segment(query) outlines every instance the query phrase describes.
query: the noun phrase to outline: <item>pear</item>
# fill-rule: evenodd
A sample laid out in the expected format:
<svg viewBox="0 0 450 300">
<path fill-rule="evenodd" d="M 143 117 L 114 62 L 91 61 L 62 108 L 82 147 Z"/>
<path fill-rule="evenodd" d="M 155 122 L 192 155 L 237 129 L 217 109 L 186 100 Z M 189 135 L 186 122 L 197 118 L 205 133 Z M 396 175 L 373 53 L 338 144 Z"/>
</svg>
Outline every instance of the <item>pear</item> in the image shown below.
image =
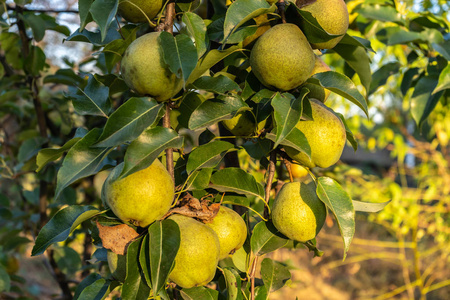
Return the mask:
<svg viewBox="0 0 450 300">
<path fill-rule="evenodd" d="M 205 285 L 211 281 L 215 274 L 219 258 L 219 240 L 214 230 L 202 223 L 186 216 L 176 214 L 168 217 L 179 225 L 180 233 L 180 246 L 175 259 L 175 265 L 168 278 L 183 288 L 188 288 Z"/>
<path fill-rule="evenodd" d="M 233 210 L 225 206 L 221 206 L 218 213 L 214 218 L 211 223 L 206 223 L 206 225 L 214 230 L 217 235 L 219 239 L 220 247 L 220 251 L 219 260 L 225 259 L 227 257 L 243 246 L 247 236 L 247 227 L 245 222 L 239 214 Z"/>
<path fill-rule="evenodd" d="M 105 188 L 106 201 L 108 205 L 117 217 L 125 222 L 129 222 L 137 226 L 145 227 L 154 221 L 160 218 L 167 213 L 171 206 L 174 195 L 174 184 L 172 178 L 160 161 L 157 158 L 149 167 L 134 173 L 122 179 L 113 181 L 106 180 L 104 190 Z"/>
<path fill-rule="evenodd" d="M 256 42 L 250 54 L 250 64 L 253 72 L 260 82 L 267 87 L 282 91 L 286 91 L 296 88 L 309 78 L 314 66 L 314 54 L 310 45 L 303 33 L 295 24 L 280 24 L 273 27 L 263 34 Z"/>
<path fill-rule="evenodd" d="M 325 222 L 326 214 L 326 207 L 318 198 L 313 187 L 314 183 L 308 185 L 301 182 L 292 182 L 284 184 L 274 200 L 271 216 L 274 226 L 283 234 L 289 238 L 301 242 L 305 242 L 316 237 Z"/>
<path fill-rule="evenodd" d="M 305 83 L 303 86 L 309 89 L 310 91 L 308 95 L 309 98 L 312 98 L 320 100 L 324 104 L 330 94 L 330 91 L 320 86 L 313 84 L 309 83 Z M 311 74 L 311 76 L 315 75 L 315 74 L 324 72 L 331 71 L 330 67 L 319 57 L 317 55 L 315 58 L 315 63 L 314 68 Z"/>
<path fill-rule="evenodd" d="M 132 42 L 125 52 L 121 64 L 121 70 L 122 76 L 126 84 L 137 93 L 144 95 L 148 95 L 155 98 L 159 102 L 167 101 L 181 90 L 184 81 L 171 72 L 165 64 L 161 52 L 161 48 L 158 39 L 160 32 L 153 32 L 144 35 Z"/>
<path fill-rule="evenodd" d="M 250 136 L 254 134 L 259 134 L 265 126 L 267 119 L 262 121 L 257 124 L 254 116 L 251 112 L 245 111 L 237 113 L 232 119 L 222 121 L 223 124 L 230 132 L 236 136 Z"/>
<path fill-rule="evenodd" d="M 302 166 L 297 164 L 291 164 L 291 168 L 292 176 L 295 178 L 302 178 L 308 175 L 308 171 Z"/>
<path fill-rule="evenodd" d="M 310 12 L 324 30 L 330 34 L 341 35 L 326 42 L 316 43 L 312 43 L 313 47 L 317 49 L 331 49 L 337 45 L 347 31 L 349 24 L 349 14 L 345 2 L 342 0 L 316 0 L 315 2 L 309 3 L 304 6 L 301 6 L 300 9 Z"/>
<path fill-rule="evenodd" d="M 154 18 L 162 8 L 164 1 L 162 0 L 120 0 L 118 8 L 119 13 L 123 18 L 129 22 L 137 23 L 141 23 L 148 22 L 147 18 L 150 20 Z"/>
<path fill-rule="evenodd" d="M 117 254 L 110 250 L 108 250 L 107 253 L 107 258 L 108 266 L 113 277 L 115 279 L 121 282 L 124 282 L 126 278 L 126 256 Z"/>
<path fill-rule="evenodd" d="M 310 99 L 313 120 L 305 121 L 302 120 L 297 123 L 296 128 L 300 130 L 305 136 L 310 146 L 311 152 L 311 158 L 302 152 L 290 147 L 286 147 L 284 148 L 287 154 L 293 159 L 310 168 L 317 166 L 322 168 L 326 168 L 336 163 L 340 158 L 346 142 L 346 131 L 344 125 L 341 120 L 334 112 L 319 101 L 315 99 Z"/>
</svg>

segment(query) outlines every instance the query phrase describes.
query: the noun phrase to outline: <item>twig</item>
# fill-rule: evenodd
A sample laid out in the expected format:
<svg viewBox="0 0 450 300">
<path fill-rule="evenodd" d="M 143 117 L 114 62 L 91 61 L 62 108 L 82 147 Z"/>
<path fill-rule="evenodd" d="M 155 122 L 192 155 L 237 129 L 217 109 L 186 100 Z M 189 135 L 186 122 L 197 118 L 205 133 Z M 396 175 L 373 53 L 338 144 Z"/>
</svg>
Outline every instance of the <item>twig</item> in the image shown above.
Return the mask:
<svg viewBox="0 0 450 300">
<path fill-rule="evenodd" d="M 268 168 L 268 176 L 266 185 L 265 190 L 265 201 L 267 204 L 264 208 L 264 218 L 267 219 L 269 218 L 269 214 L 268 205 L 270 197 L 270 193 L 274 176 L 275 172 L 276 160 L 276 152 L 272 151 L 270 155 L 270 160 Z"/>
<path fill-rule="evenodd" d="M 116 14 L 115 19 L 116 21 L 119 29 L 119 33 L 123 40 L 125 40 L 125 38 L 122 32 L 122 29 L 119 21 L 117 16 Z"/>
<path fill-rule="evenodd" d="M 77 10 L 69 10 L 71 9 L 65 10 L 60 10 L 42 9 L 34 9 L 22 8 L 22 11 L 28 12 L 45 13 L 73 13 L 77 14 L 80 12 Z M 7 5 L 6 8 L 10 11 L 17 11 L 17 6 L 12 7 L 14 6 Z"/>
<path fill-rule="evenodd" d="M 257 263 L 259 256 L 255 256 L 255 257 L 252 264 L 249 276 L 250 277 L 251 285 L 251 298 L 249 299 L 254 300 L 255 298 L 255 276 Z"/>
<path fill-rule="evenodd" d="M 276 4 L 278 8 L 278 11 L 281 17 L 282 23 L 286 23 L 285 12 L 285 8 L 286 4 L 284 0 L 279 0 L 277 4 Z"/>
</svg>

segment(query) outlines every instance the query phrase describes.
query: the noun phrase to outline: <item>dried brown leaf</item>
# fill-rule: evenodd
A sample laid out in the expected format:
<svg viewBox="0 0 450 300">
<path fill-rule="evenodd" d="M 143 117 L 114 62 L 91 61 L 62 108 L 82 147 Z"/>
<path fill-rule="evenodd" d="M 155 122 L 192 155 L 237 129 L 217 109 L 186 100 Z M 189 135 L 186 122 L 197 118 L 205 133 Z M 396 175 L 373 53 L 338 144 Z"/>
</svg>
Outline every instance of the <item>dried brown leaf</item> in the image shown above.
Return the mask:
<svg viewBox="0 0 450 300">
<path fill-rule="evenodd" d="M 112 251 L 117 254 L 124 255 L 126 254 L 127 247 L 129 243 L 135 239 L 139 234 L 132 228 L 125 224 L 118 225 L 114 226 L 104 226 L 97 222 L 97 227 L 99 231 L 99 235 L 102 241 L 103 247 Z"/>
</svg>

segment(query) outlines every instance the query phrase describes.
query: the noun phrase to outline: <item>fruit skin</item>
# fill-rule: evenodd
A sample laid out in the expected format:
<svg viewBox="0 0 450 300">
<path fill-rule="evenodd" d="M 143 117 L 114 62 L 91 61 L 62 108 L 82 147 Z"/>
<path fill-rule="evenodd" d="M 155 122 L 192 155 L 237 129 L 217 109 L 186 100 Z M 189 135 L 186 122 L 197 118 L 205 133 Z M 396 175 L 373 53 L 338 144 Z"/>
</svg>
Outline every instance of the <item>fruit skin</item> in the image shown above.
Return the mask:
<svg viewBox="0 0 450 300">
<path fill-rule="evenodd" d="M 202 223 L 192 218 L 185 216 L 176 214 L 168 217 L 179 225 L 181 239 L 179 249 L 175 259 L 175 265 L 168 278 L 183 288 L 188 288 L 205 285 L 211 281 L 215 274 L 219 258 L 219 240 L 214 230 Z"/>
<path fill-rule="evenodd" d="M 129 222 L 137 226 L 145 227 L 154 221 L 160 218 L 170 210 L 174 195 L 174 184 L 172 178 L 160 161 L 157 159 L 148 167 L 140 171 L 134 173 L 120 180 L 114 181 L 107 180 L 104 187 L 105 191 L 107 205 L 111 208 L 115 215 L 125 222 Z"/>
<path fill-rule="evenodd" d="M 326 42 L 318 43 L 312 43 L 313 47 L 317 49 L 331 49 L 338 44 L 343 37 L 347 30 L 349 25 L 349 17 L 348 10 L 344 1 L 342 0 L 318 0 L 310 4 L 302 7 L 300 9 L 311 13 L 313 17 L 315 17 L 324 30 L 330 34 L 341 35 Z"/>
<path fill-rule="evenodd" d="M 126 256 L 117 254 L 109 250 L 107 252 L 107 258 L 108 266 L 110 270 L 111 274 L 115 279 L 121 281 L 119 282 L 124 282 L 126 278 Z"/>
<path fill-rule="evenodd" d="M 272 209 L 272 221 L 275 227 L 283 234 L 289 238 L 296 241 L 305 242 L 314 238 L 318 233 L 324 224 L 326 216 L 326 207 L 318 198 L 313 187 L 314 183 L 310 185 L 300 182 L 292 182 L 284 184 L 275 199 Z"/>
<path fill-rule="evenodd" d="M 243 246 L 247 236 L 247 227 L 245 222 L 239 214 L 233 210 L 225 206 L 221 206 L 219 211 L 211 223 L 206 223 L 207 226 L 214 230 L 217 235 L 219 239 L 220 247 L 220 251 L 219 260 L 225 259 L 227 257 Z"/>
<path fill-rule="evenodd" d="M 292 176 L 295 178 L 300 178 L 304 177 L 308 175 L 308 171 L 303 167 L 297 164 L 291 164 L 291 168 Z"/>
<path fill-rule="evenodd" d="M 304 86 L 310 90 L 308 97 L 320 100 L 323 104 L 326 101 L 330 94 L 330 91 L 320 86 L 313 84 L 309 83 L 305 83 Z M 327 71 L 331 71 L 331 69 L 320 57 L 316 56 L 315 59 L 315 63 L 314 68 L 310 76 L 312 76 L 318 73 L 327 72 Z"/>
<path fill-rule="evenodd" d="M 254 134 L 259 134 L 265 126 L 267 119 L 260 122 L 260 123 L 256 124 L 255 118 L 253 114 L 249 112 L 245 111 L 244 112 L 240 112 L 234 117 L 228 120 L 223 120 L 222 123 L 233 135 L 238 136 L 250 136 Z"/>
<path fill-rule="evenodd" d="M 268 87 L 283 91 L 294 89 L 300 85 L 309 78 L 314 66 L 314 54 L 310 45 L 303 33 L 295 24 L 280 24 L 273 27 L 263 34 L 256 42 L 250 54 L 250 64 L 253 72 L 262 84 Z"/>
<path fill-rule="evenodd" d="M 151 32 L 140 37 L 131 43 L 125 52 L 121 64 L 121 70 L 122 76 L 126 84 L 137 93 L 144 95 L 148 95 L 155 98 L 159 102 L 166 101 L 178 93 L 181 89 L 183 85 L 183 81 L 170 71 L 166 66 L 163 59 L 158 39 L 160 32 Z"/>
<path fill-rule="evenodd" d="M 162 0 L 124 0 L 119 2 L 118 10 L 120 15 L 129 22 L 138 23 L 143 23 L 148 21 L 145 15 L 147 15 L 148 19 L 153 19 L 158 13 L 161 9 L 163 5 L 164 1 Z"/>
<path fill-rule="evenodd" d="M 284 148 L 287 154 L 293 159 L 310 168 L 317 166 L 322 168 L 326 168 L 336 163 L 340 158 L 346 142 L 346 130 L 341 120 L 334 112 L 319 101 L 315 99 L 310 99 L 313 120 L 307 121 L 299 121 L 296 126 L 305 136 L 311 148 L 311 159 L 309 159 L 307 155 L 290 147 L 286 147 Z"/>
</svg>

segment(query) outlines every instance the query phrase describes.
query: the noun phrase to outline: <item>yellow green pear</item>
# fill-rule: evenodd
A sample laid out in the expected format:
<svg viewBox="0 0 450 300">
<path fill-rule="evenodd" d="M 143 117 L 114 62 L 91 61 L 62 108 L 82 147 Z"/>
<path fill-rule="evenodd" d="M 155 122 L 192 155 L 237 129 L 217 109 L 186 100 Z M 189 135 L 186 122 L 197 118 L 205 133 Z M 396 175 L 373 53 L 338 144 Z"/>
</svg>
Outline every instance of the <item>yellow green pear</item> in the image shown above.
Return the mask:
<svg viewBox="0 0 450 300">
<path fill-rule="evenodd" d="M 233 135 L 238 136 L 250 136 L 255 134 L 259 134 L 265 126 L 267 120 L 264 120 L 256 124 L 255 116 L 251 112 L 247 111 L 243 111 L 238 113 L 232 118 L 228 120 L 223 120 L 222 123 Z"/>
<path fill-rule="evenodd" d="M 166 101 L 178 93 L 181 89 L 183 85 L 183 80 L 171 72 L 164 62 L 161 52 L 160 45 L 158 39 L 160 32 L 151 32 L 140 37 L 131 43 L 125 52 L 121 64 L 121 71 L 123 79 L 128 86 L 137 93 L 143 95 L 147 95 L 153 97 L 160 102 Z"/>
<path fill-rule="evenodd" d="M 314 53 L 308 41 L 300 29 L 295 24 L 280 24 L 271 28 L 262 35 L 256 42 L 250 54 L 250 64 L 253 72 L 260 82 L 267 87 L 282 91 L 287 91 L 296 88 L 308 79 L 314 67 Z"/>
<path fill-rule="evenodd" d="M 192 218 L 182 215 L 176 214 L 167 218 L 174 221 L 178 224 L 180 231 L 180 246 L 175 259 L 175 265 L 169 276 L 169 279 L 183 288 L 188 288 L 206 285 L 213 279 L 219 259 L 219 240 L 214 230 L 202 223 Z"/>
<path fill-rule="evenodd" d="M 161 9 L 163 5 L 164 1 L 162 0 L 120 0 L 118 8 L 119 13 L 123 18 L 129 22 L 137 23 L 141 23 L 148 22 L 147 17 L 150 21 L 156 16 Z"/>
<path fill-rule="evenodd" d="M 305 136 L 310 146 L 311 152 L 311 158 L 302 152 L 290 147 L 284 147 L 287 154 L 293 159 L 310 168 L 317 167 L 326 168 L 336 163 L 340 158 L 346 142 L 346 131 L 344 125 L 339 117 L 334 112 L 319 101 L 315 99 L 310 99 L 313 120 L 304 121 L 302 120 L 297 123 L 296 128 L 300 130 Z"/>
<path fill-rule="evenodd" d="M 312 43 L 313 47 L 317 49 L 331 49 L 337 45 L 347 31 L 349 24 L 349 17 L 348 10 L 344 1 L 342 0 L 316 0 L 315 2 L 309 1 L 308 5 L 302 6 L 301 1 L 297 1 L 297 5 L 299 5 L 300 9 L 310 12 L 324 30 L 330 34 L 341 35 L 326 42 L 316 43 Z"/>
<path fill-rule="evenodd" d="M 110 250 L 108 250 L 107 253 L 107 258 L 108 266 L 113 277 L 115 279 L 122 282 L 125 281 L 126 277 L 126 256 L 117 254 Z"/>
<path fill-rule="evenodd" d="M 217 235 L 219 239 L 220 247 L 220 251 L 219 260 L 224 259 L 237 250 L 242 247 L 246 239 L 247 235 L 247 227 L 245 222 L 239 214 L 233 210 L 225 206 L 221 206 L 219 212 L 214 218 L 211 223 L 206 223 L 206 225 L 214 230 Z"/>
<path fill-rule="evenodd" d="M 137 226 L 144 227 L 159 219 L 169 211 L 174 197 L 174 184 L 172 178 L 160 161 L 157 158 L 149 167 L 134 173 L 122 179 L 111 181 L 107 180 L 104 187 L 105 191 L 106 201 L 108 205 L 117 217 L 119 217 L 122 221 L 131 223 Z"/>
<path fill-rule="evenodd" d="M 293 240 L 304 242 L 315 238 L 325 222 L 326 214 L 326 207 L 318 198 L 315 192 L 314 183 L 308 185 L 302 182 L 293 182 L 284 184 L 274 200 L 271 216 L 274 226 L 284 235 Z"/>
<path fill-rule="evenodd" d="M 308 175 L 308 173 L 307 169 L 300 165 L 296 164 L 291 164 L 291 168 L 292 176 L 295 178 L 300 178 L 304 177 Z"/>
<path fill-rule="evenodd" d="M 329 90 L 317 85 L 310 83 L 305 83 L 304 86 L 310 90 L 308 97 L 320 100 L 324 104 L 330 94 Z M 312 76 L 316 74 L 324 72 L 331 71 L 331 69 L 320 57 L 316 56 L 315 59 L 315 63 L 314 68 L 310 76 Z"/>
</svg>

